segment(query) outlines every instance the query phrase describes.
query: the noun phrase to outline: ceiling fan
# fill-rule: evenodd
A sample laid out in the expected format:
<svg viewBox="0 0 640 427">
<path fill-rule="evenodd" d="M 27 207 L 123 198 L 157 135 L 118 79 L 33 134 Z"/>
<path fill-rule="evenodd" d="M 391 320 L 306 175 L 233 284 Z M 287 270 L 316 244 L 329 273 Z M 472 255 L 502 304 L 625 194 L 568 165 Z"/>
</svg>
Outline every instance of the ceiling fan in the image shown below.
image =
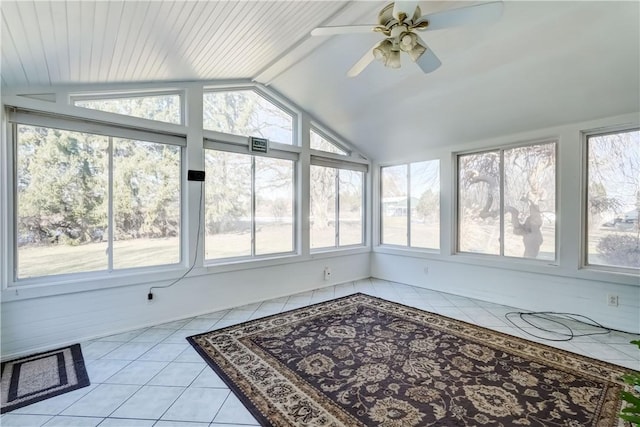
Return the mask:
<svg viewBox="0 0 640 427">
<path fill-rule="evenodd" d="M 503 7 L 502 1 L 495 1 L 427 14 L 423 16 L 417 1 L 396 1 L 385 6 L 378 14 L 378 25 L 359 25 L 319 27 L 312 30 L 311 35 L 316 36 L 326 36 L 344 34 L 379 32 L 386 38 L 365 53 L 347 73 L 348 77 L 354 77 L 361 73 L 372 61 L 379 60 L 386 66 L 392 68 L 401 68 L 401 52 L 407 53 L 413 62 L 417 64 L 424 73 L 432 72 L 440 66 L 441 62 L 434 53 L 418 35 L 418 31 L 436 30 L 471 24 L 489 23 L 495 21 L 501 16 Z"/>
</svg>

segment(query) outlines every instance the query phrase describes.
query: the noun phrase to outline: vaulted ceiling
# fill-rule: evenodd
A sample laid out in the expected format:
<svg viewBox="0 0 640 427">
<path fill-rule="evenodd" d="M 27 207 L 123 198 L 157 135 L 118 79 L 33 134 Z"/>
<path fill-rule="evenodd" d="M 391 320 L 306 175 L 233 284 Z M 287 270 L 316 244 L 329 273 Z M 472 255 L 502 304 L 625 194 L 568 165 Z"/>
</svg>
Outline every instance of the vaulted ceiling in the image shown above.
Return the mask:
<svg viewBox="0 0 640 427">
<path fill-rule="evenodd" d="M 640 111 L 640 3 L 636 1 L 505 1 L 503 17 L 495 24 L 424 32 L 422 37 L 442 61 L 442 67 L 426 75 L 406 59 L 398 71 L 373 63 L 357 78 L 346 78 L 346 72 L 381 36 L 375 33 L 311 38 L 310 31 L 317 26 L 376 22 L 377 12 L 386 3 L 367 1 L 53 1 L 2 1 L 1 79 L 3 88 L 42 87 L 67 84 L 213 80 L 253 80 L 271 86 L 374 158 L 383 161 L 408 158 L 427 149 L 573 122 Z M 464 6 L 472 3 L 424 1 L 420 3 L 423 14 Z"/>
</svg>

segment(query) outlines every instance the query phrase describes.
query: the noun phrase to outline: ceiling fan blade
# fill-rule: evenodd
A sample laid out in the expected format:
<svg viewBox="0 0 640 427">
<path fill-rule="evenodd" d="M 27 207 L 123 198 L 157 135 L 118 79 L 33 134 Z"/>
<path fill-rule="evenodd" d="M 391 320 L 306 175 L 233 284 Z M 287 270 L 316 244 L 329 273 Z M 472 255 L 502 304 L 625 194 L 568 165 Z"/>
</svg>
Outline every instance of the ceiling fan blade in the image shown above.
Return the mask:
<svg viewBox="0 0 640 427">
<path fill-rule="evenodd" d="M 433 52 L 426 44 L 422 39 L 418 37 L 418 43 L 426 49 L 418 58 L 414 59 L 414 61 L 421 69 L 425 73 L 429 73 L 435 70 L 441 66 L 441 62 L 437 56 Z"/>
<path fill-rule="evenodd" d="M 403 14 L 410 19 L 412 19 L 416 9 L 418 1 L 407 1 L 402 0 L 398 1 L 395 1 L 392 15 L 396 19 L 400 20 L 400 14 Z"/>
<path fill-rule="evenodd" d="M 367 51 L 354 65 L 348 72 L 347 75 L 349 77 L 354 77 L 360 74 L 369 64 L 375 60 L 375 57 L 373 53 L 373 48 Z"/>
<path fill-rule="evenodd" d="M 436 30 L 464 25 L 481 24 L 489 23 L 497 21 L 502 14 L 503 8 L 503 1 L 494 1 L 460 8 L 443 11 L 425 15 L 418 20 L 418 22 L 428 21 L 428 26 L 424 29 L 429 30 Z"/>
<path fill-rule="evenodd" d="M 377 26 L 373 24 L 371 25 L 360 25 L 340 26 L 336 26 L 318 27 L 312 30 L 311 33 L 312 36 L 328 36 L 341 34 L 362 33 L 370 33 L 374 32 L 374 27 Z"/>
</svg>

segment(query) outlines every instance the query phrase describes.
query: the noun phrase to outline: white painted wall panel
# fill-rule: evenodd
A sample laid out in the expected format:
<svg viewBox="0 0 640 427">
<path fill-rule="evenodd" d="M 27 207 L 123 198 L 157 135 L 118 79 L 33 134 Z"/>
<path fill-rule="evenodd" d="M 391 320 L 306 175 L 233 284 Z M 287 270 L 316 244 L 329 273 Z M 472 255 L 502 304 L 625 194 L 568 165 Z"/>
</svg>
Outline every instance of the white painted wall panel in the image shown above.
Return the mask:
<svg viewBox="0 0 640 427">
<path fill-rule="evenodd" d="M 1 348 L 3 360 L 18 355 L 32 353 L 62 345 L 196 315 L 217 310 L 369 277 L 370 265 L 370 253 L 322 259 L 188 278 L 170 288 L 155 290 L 153 302 L 147 302 L 148 284 L 131 286 L 8 302 L 2 304 Z M 332 281 L 323 281 L 323 268 L 330 265 L 332 272 Z"/>
<path fill-rule="evenodd" d="M 640 286 L 626 285 L 525 272 L 453 262 L 445 262 L 432 259 L 424 259 L 380 253 L 372 253 L 372 276 L 378 278 L 407 284 L 520 308 L 524 310 L 569 312 L 588 316 L 608 327 L 636 333 L 640 333 Z M 610 293 L 618 295 L 620 303 L 618 307 L 607 306 L 607 295 Z M 423 270 L 428 267 L 428 274 Z"/>
</svg>

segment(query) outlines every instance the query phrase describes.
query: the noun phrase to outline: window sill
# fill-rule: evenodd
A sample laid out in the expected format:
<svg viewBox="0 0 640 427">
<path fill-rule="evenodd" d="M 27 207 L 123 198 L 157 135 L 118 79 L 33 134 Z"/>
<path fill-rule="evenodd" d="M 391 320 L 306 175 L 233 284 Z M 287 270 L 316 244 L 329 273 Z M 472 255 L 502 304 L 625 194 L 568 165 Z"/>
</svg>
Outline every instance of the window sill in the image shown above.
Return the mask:
<svg viewBox="0 0 640 427">
<path fill-rule="evenodd" d="M 441 259 L 441 253 L 439 249 L 414 248 L 402 246 L 385 245 L 381 245 L 374 248 L 374 252 L 394 255 L 398 255 L 419 258 L 434 258 Z"/>
<path fill-rule="evenodd" d="M 40 278 L 12 283 L 9 287 L 2 290 L 1 297 L 2 302 L 7 302 L 75 293 L 105 290 L 121 287 L 140 285 L 146 286 L 140 298 L 146 298 L 147 289 L 157 284 L 167 284 L 176 279 L 180 278 L 188 269 L 181 266 L 168 266 L 170 267 L 147 268 L 136 271 L 71 275 L 52 278 Z M 364 246 L 359 246 L 306 255 L 294 254 L 289 254 L 282 256 L 247 260 L 247 259 L 217 264 L 207 264 L 202 267 L 195 267 L 186 278 L 191 278 L 213 274 L 269 267 L 328 258 L 369 253 L 371 248 Z"/>
<path fill-rule="evenodd" d="M 83 273 L 75 275 L 56 276 L 51 278 L 41 277 L 34 279 L 25 279 L 11 284 L 2 290 L 2 302 L 61 295 L 82 292 L 101 290 L 134 285 L 148 284 L 152 285 L 159 282 L 165 282 L 180 278 L 188 269 L 180 265 L 171 266 L 139 269 L 134 272 L 130 271 L 120 272 Z"/>
<path fill-rule="evenodd" d="M 208 273 L 220 273 L 251 269 L 266 267 L 277 265 L 288 264 L 299 260 L 300 255 L 295 253 L 287 253 L 278 255 L 255 258 L 230 259 L 218 261 L 205 261 L 204 267 Z"/>
<path fill-rule="evenodd" d="M 335 249 L 330 249 L 326 251 L 322 251 L 314 252 L 308 255 L 294 254 L 290 254 L 266 258 L 233 260 L 231 261 L 205 264 L 208 273 L 219 273 L 267 267 L 288 264 L 295 262 L 302 262 L 316 259 L 320 259 L 365 253 L 369 253 L 371 249 L 367 246 L 352 247 Z"/>
<path fill-rule="evenodd" d="M 365 253 L 371 252 L 369 246 L 359 245 L 355 245 L 353 246 L 344 247 L 336 248 L 324 248 L 315 250 L 309 254 L 310 259 L 322 259 L 336 257 L 341 257 L 347 255 Z"/>
<path fill-rule="evenodd" d="M 441 262 L 452 263 L 458 263 L 527 273 L 531 273 L 585 280 L 636 286 L 640 286 L 640 279 L 637 274 L 582 268 L 578 269 L 560 265 L 556 261 L 548 260 L 534 260 L 511 258 L 499 258 L 488 255 L 480 255 L 465 253 L 460 253 L 445 255 L 441 253 L 416 250 L 405 248 L 396 248 L 385 246 L 376 246 L 372 252 L 398 256 L 409 257 L 421 259 L 430 259 Z"/>
</svg>

